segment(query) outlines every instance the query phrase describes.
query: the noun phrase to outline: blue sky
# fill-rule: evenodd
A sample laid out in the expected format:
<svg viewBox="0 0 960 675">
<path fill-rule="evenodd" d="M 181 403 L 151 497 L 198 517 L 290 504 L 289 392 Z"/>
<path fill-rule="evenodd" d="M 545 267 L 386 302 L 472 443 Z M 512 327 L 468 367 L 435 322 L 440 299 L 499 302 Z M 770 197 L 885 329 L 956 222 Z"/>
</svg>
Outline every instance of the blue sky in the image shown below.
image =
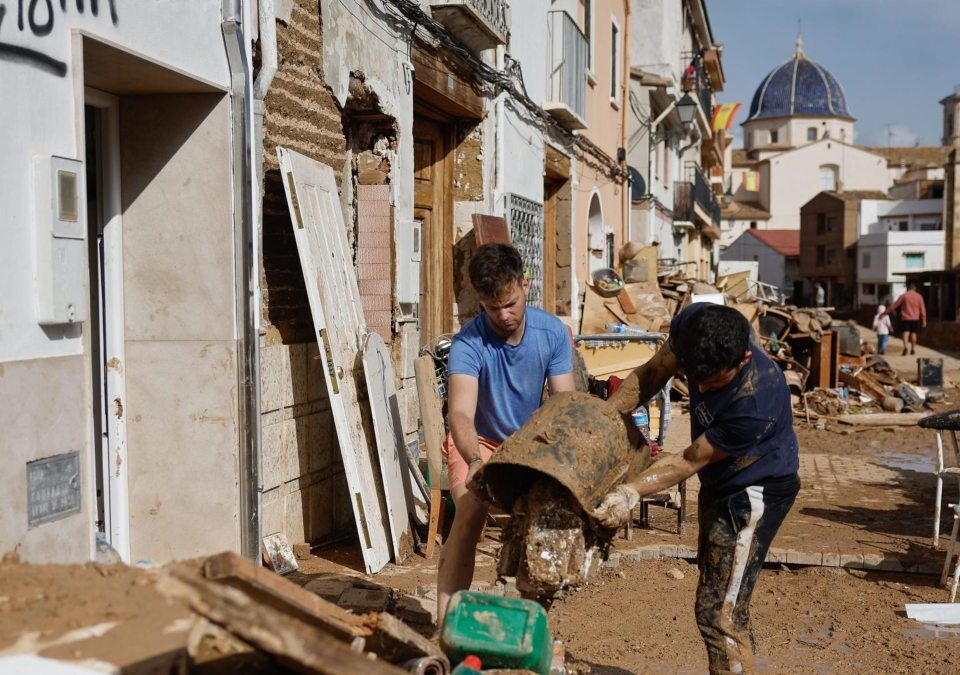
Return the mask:
<svg viewBox="0 0 960 675">
<path fill-rule="evenodd" d="M 939 145 L 942 131 L 942 108 L 938 103 L 960 83 L 960 0 L 706 0 L 715 39 L 724 45 L 723 61 L 727 82 L 719 101 L 743 103 L 735 123 L 739 148 L 741 131 L 755 89 L 769 71 L 792 57 L 799 18 L 801 22 L 805 55 L 830 70 L 843 86 L 850 112 L 856 119 L 856 143 L 868 145 Z"/>
</svg>

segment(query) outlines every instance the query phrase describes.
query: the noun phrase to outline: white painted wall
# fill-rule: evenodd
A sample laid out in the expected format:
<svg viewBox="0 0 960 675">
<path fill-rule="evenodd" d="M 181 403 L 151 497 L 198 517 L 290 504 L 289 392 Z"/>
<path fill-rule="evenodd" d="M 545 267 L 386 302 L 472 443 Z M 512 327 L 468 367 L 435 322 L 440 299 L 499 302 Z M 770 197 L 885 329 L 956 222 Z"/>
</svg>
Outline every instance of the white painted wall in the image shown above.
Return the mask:
<svg viewBox="0 0 960 675">
<path fill-rule="evenodd" d="M 0 56 L 0 89 L 5 103 L 0 108 L 0 128 L 5 129 L 0 167 L 4 179 L 0 184 L 0 287 L 6 292 L 0 313 L 0 361 L 74 354 L 82 352 L 80 331 L 57 332 L 52 336 L 37 325 L 33 285 L 33 237 L 34 210 L 31 160 L 35 156 L 54 155 L 79 159 L 79 139 L 83 134 L 82 119 L 77 123 L 74 113 L 82 103 L 76 96 L 83 91 L 74 63 L 79 56 L 72 47 L 71 36 L 79 31 L 203 80 L 227 87 L 228 73 L 220 27 L 221 19 L 220 0 L 182 0 L 161 3 L 100 0 L 98 17 L 91 16 L 89 1 L 83 14 L 77 13 L 75 2 L 68 2 L 65 13 L 57 2 L 36 2 L 36 12 L 30 12 L 30 3 L 24 3 L 24 30 L 18 28 L 16 3 L 6 3 L 8 9 L 0 26 L 0 42 L 26 48 L 62 67 L 63 76 L 42 69 L 30 62 L 17 62 Z M 117 23 L 111 21 L 110 5 L 116 5 Z M 39 30 L 31 31 L 29 18 L 32 13 Z M 48 4 L 54 8 L 52 17 L 45 12 Z M 39 36 L 50 22 L 49 34 Z"/>
<path fill-rule="evenodd" d="M 788 278 L 786 260 L 782 255 L 758 239 L 749 232 L 745 232 L 729 246 L 721 252 L 720 257 L 721 261 L 752 261 L 758 263 L 758 281 L 777 286 L 782 292 L 789 294 L 792 288 L 793 278 Z"/>
<path fill-rule="evenodd" d="M 759 119 L 744 123 L 744 146 L 747 150 L 772 145 L 794 148 L 801 147 L 810 143 L 808 139 L 808 129 L 812 128 L 816 129 L 817 136 L 816 140 L 821 140 L 827 137 L 853 144 L 854 136 L 854 121 L 836 118 L 788 117 Z M 778 139 L 773 141 L 770 134 L 775 131 Z"/>
<path fill-rule="evenodd" d="M 905 289 L 905 278 L 903 274 L 907 272 L 942 270 L 944 263 L 945 231 L 939 231 L 881 232 L 862 235 L 857 242 L 858 255 L 857 268 L 859 288 L 858 292 L 860 304 L 875 304 L 884 299 L 879 297 L 876 288 L 874 293 L 865 293 L 864 284 L 891 284 L 891 298 L 896 299 Z M 905 255 L 909 253 L 924 253 L 924 263 L 922 268 L 907 269 Z"/>
<path fill-rule="evenodd" d="M 94 506 L 89 342 L 90 323 L 42 328 L 38 325 L 35 295 L 35 235 L 39 210 L 34 202 L 33 157 L 53 155 L 84 160 L 84 85 L 82 35 L 224 91 L 230 83 L 221 25 L 221 0 L 170 0 L 166 2 L 133 2 L 129 0 L 100 0 L 96 17 L 87 1 L 81 13 L 76 2 L 23 2 L 23 25 L 18 20 L 18 3 L 8 1 L 0 12 L 0 42 L 28 51 L 16 59 L 0 53 L 0 89 L 4 92 L 0 126 L 4 130 L 0 164 L 0 286 L 5 292 L 0 308 L 0 390 L 5 394 L 0 406 L 0 447 L 4 448 L 5 471 L 0 472 L 0 550 L 17 550 L 25 560 L 74 562 L 93 556 Z M 26 462 L 70 451 L 80 451 L 82 513 L 28 530 L 25 510 Z M 235 546 L 237 502 L 234 498 L 210 541 L 218 547 Z M 228 181 L 214 208 L 224 207 L 229 235 L 232 198 Z M 208 489 L 216 493 L 223 479 L 235 488 L 234 466 L 226 465 Z M 232 294 L 222 299 L 230 308 L 225 326 L 226 342 L 233 343 Z M 225 239 L 228 286 L 232 292 L 232 243 Z M 236 414 L 235 394 L 228 388 L 223 395 L 233 403 L 222 412 L 229 417 Z M 229 113 L 226 106 L 211 116 L 211 123 L 220 124 Z M 124 415 L 143 404 L 142 400 L 124 408 Z M 149 538 L 150 524 L 142 524 L 141 535 Z M 224 378 L 235 387 L 236 370 Z M 169 392 L 153 389 L 170 404 Z M 235 434 L 223 447 L 236 448 Z M 230 155 L 220 152 L 219 159 L 229 164 Z M 136 355 L 127 352 L 128 363 L 137 361 Z M 150 82 L 141 82 L 144 92 L 150 92 Z M 155 364 L 140 360 L 139 367 Z M 180 138 L 181 146 L 193 139 Z M 83 267 L 88 265 L 84 246 Z"/>
<path fill-rule="evenodd" d="M 836 165 L 839 169 L 838 187 L 843 190 L 875 190 L 884 191 L 890 186 L 885 159 L 879 156 L 852 146 L 828 139 L 777 155 L 761 165 L 761 194 L 766 196 L 768 201 L 760 200 L 771 214 L 768 229 L 799 229 L 800 207 L 821 191 L 819 170 L 822 165 Z"/>
<path fill-rule="evenodd" d="M 907 231 L 915 231 L 935 229 L 942 229 L 943 199 L 925 199 L 923 200 L 861 200 L 859 231 L 861 235 L 896 230 L 900 230 L 900 223 L 907 222 Z"/>
</svg>

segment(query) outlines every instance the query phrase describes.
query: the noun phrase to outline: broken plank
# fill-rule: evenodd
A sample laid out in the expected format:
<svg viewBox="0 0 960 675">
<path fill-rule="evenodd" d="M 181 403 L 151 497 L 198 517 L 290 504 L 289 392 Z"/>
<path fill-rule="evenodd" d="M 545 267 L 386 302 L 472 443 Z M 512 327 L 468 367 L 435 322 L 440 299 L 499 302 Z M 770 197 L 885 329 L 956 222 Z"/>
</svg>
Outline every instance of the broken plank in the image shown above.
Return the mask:
<svg viewBox="0 0 960 675">
<path fill-rule="evenodd" d="M 385 613 L 356 615 L 232 552 L 226 552 L 206 558 L 201 569 L 206 580 L 229 585 L 257 600 L 289 615 L 320 627 L 326 632 L 344 641 L 362 638 L 367 641 L 367 649 L 388 660 L 396 661 L 425 656 L 444 658 L 440 648 L 405 624 Z"/>
<path fill-rule="evenodd" d="M 920 419 L 928 415 L 926 413 L 875 413 L 871 414 L 848 414 L 836 416 L 829 419 L 840 423 L 855 426 L 916 426 Z"/>
<path fill-rule="evenodd" d="M 193 611 L 225 629 L 257 648 L 272 655 L 282 664 L 298 672 L 310 675 L 338 675 L 346 672 L 374 675 L 398 675 L 404 671 L 381 660 L 371 659 L 351 648 L 351 644 L 341 641 L 324 630 L 267 604 L 257 603 L 239 589 L 202 578 L 195 570 L 183 565 L 176 565 L 169 568 L 158 581 L 157 588 L 165 595 L 185 600 Z"/>
<path fill-rule="evenodd" d="M 637 314 L 637 309 L 627 289 L 623 287 L 618 294 L 617 299 L 623 311 L 627 314 Z"/>
</svg>

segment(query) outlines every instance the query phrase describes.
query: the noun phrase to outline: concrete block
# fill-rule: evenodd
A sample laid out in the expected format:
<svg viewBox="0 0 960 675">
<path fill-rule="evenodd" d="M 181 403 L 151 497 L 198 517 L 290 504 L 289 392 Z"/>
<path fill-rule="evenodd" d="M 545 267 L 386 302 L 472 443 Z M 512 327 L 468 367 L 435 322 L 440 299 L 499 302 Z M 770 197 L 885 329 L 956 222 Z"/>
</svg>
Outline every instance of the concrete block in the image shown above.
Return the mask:
<svg viewBox="0 0 960 675">
<path fill-rule="evenodd" d="M 863 569 L 863 553 L 840 553 L 840 567 L 854 569 Z"/>
<path fill-rule="evenodd" d="M 863 569 L 873 570 L 877 570 L 881 569 L 883 558 L 882 554 L 874 553 L 865 553 L 863 556 Z"/>
<path fill-rule="evenodd" d="M 297 560 L 307 560 L 312 556 L 310 544 L 304 542 L 294 543 L 292 547 L 293 552 Z"/>
<path fill-rule="evenodd" d="M 823 554 L 819 551 L 803 551 L 798 552 L 797 563 L 802 565 L 815 566 L 821 566 L 823 561 Z"/>
<path fill-rule="evenodd" d="M 262 427 L 262 445 L 261 449 L 262 463 L 262 473 L 261 477 L 265 491 L 278 487 L 282 484 L 285 473 L 285 458 L 283 436 L 283 421 Z"/>
<path fill-rule="evenodd" d="M 307 402 L 309 396 L 308 387 L 308 376 L 306 362 L 307 344 L 302 343 L 288 345 L 288 358 L 290 378 L 288 386 L 283 389 L 284 398 L 283 402 L 284 406 L 291 406 L 295 404 Z"/>
<path fill-rule="evenodd" d="M 424 625 L 434 625 L 436 622 L 436 603 L 426 601 L 422 599 L 406 595 L 399 598 L 396 604 L 396 616 L 403 621 L 410 623 Z"/>
<path fill-rule="evenodd" d="M 881 561 L 879 569 L 883 571 L 896 572 L 905 572 L 905 567 L 900 558 L 892 555 L 885 555 Z"/>
<path fill-rule="evenodd" d="M 281 493 L 283 488 L 277 487 L 264 491 L 262 498 L 262 507 L 260 512 L 261 522 L 261 531 L 266 534 L 273 534 L 283 531 L 284 523 L 284 499 Z"/>
<path fill-rule="evenodd" d="M 351 583 L 345 580 L 320 578 L 312 580 L 304 586 L 305 589 L 318 595 L 332 602 L 337 603 L 344 592 L 352 587 Z"/>
<path fill-rule="evenodd" d="M 603 561 L 602 566 L 606 568 L 615 568 L 619 566 L 621 558 L 621 553 L 611 553 L 605 561 Z"/>
<path fill-rule="evenodd" d="M 838 551 L 824 551 L 822 554 L 822 565 L 832 567 L 840 567 L 840 555 Z"/>
<path fill-rule="evenodd" d="M 261 347 L 261 413 L 280 409 L 282 405 L 281 384 L 283 364 L 281 358 L 282 345 L 270 345 Z"/>
<path fill-rule="evenodd" d="M 661 544 L 660 547 L 660 553 L 661 557 L 668 557 L 673 558 L 677 557 L 677 552 L 678 547 L 674 544 Z"/>
<path fill-rule="evenodd" d="M 771 547 L 768 551 L 765 562 L 773 564 L 779 564 L 786 563 L 786 549 Z"/>
<path fill-rule="evenodd" d="M 341 594 L 337 603 L 340 606 L 363 613 L 368 612 L 377 612 L 384 611 L 389 601 L 390 595 L 389 591 L 382 589 L 364 589 L 351 586 Z"/>
<path fill-rule="evenodd" d="M 683 545 L 678 545 L 677 550 L 677 557 L 689 560 L 696 559 L 697 557 L 697 553 L 696 549 Z"/>
</svg>

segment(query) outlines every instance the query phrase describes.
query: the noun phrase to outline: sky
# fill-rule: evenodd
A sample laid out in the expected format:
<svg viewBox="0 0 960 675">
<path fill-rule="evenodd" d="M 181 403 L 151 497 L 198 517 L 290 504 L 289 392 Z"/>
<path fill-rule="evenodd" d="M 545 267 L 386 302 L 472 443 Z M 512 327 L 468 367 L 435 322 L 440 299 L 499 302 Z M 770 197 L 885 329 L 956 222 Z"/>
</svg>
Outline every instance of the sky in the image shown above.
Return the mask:
<svg viewBox="0 0 960 675">
<path fill-rule="evenodd" d="M 725 90 L 717 95 L 721 103 L 743 103 L 735 121 L 735 147 L 742 147 L 742 122 L 746 119 L 754 92 L 766 74 L 793 56 L 799 18 L 806 56 L 831 72 L 843 85 L 849 110 L 856 119 L 855 142 L 862 145 L 885 146 L 941 145 L 942 107 L 938 102 L 960 85 L 960 0 L 706 0 L 715 41 L 723 44 L 723 65 L 726 78 Z"/>
</svg>

